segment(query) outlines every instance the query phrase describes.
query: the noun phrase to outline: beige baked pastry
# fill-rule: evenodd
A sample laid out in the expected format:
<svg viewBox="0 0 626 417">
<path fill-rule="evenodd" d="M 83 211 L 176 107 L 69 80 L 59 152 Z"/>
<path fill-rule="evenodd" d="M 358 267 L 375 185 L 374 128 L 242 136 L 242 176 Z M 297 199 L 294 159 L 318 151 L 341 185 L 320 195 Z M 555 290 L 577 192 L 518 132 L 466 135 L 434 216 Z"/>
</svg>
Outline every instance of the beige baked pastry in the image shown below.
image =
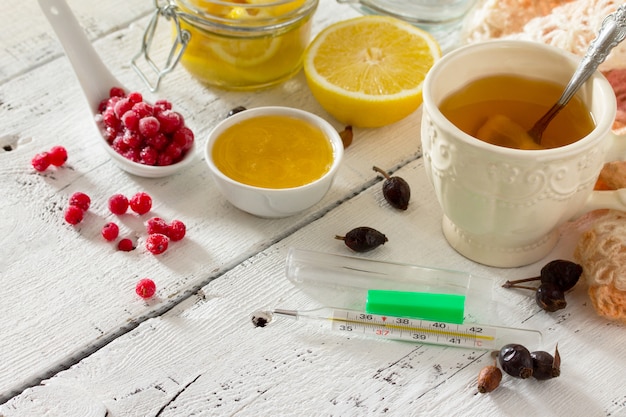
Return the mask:
<svg viewBox="0 0 626 417">
<path fill-rule="evenodd" d="M 614 210 L 608 210 L 595 221 L 589 230 L 583 233 L 577 245 L 574 255 L 576 260 L 583 268 L 583 277 L 588 285 L 588 293 L 596 312 L 600 315 L 613 320 L 617 320 L 626 323 L 626 213 Z"/>
</svg>

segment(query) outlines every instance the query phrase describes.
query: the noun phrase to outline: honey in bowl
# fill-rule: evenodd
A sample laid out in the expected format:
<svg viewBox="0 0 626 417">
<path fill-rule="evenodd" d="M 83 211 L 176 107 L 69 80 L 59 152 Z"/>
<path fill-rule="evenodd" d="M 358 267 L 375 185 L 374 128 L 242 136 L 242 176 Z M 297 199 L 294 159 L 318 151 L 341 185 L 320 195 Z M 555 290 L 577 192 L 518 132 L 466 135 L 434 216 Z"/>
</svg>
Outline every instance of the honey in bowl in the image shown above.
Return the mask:
<svg viewBox="0 0 626 417">
<path fill-rule="evenodd" d="M 543 135 L 540 145 L 536 145 L 525 133 L 549 110 L 562 94 L 564 87 L 556 83 L 528 77 L 502 74 L 487 77 L 476 80 L 445 98 L 439 106 L 443 115 L 455 125 L 466 133 L 479 139 L 496 145 L 521 149 L 544 149 L 560 147 L 573 143 L 588 135 L 595 128 L 595 123 L 589 110 L 578 96 L 574 96 L 571 100 L 550 123 Z"/>
<path fill-rule="evenodd" d="M 257 187 L 278 189 L 298 187 L 314 182 L 330 170 L 334 159 L 333 149 L 329 140 L 321 130 L 303 119 L 280 115 L 265 115 L 243 120 L 229 127 L 218 136 L 213 146 L 212 155 L 215 166 L 225 175 L 238 182 Z"/>
</svg>

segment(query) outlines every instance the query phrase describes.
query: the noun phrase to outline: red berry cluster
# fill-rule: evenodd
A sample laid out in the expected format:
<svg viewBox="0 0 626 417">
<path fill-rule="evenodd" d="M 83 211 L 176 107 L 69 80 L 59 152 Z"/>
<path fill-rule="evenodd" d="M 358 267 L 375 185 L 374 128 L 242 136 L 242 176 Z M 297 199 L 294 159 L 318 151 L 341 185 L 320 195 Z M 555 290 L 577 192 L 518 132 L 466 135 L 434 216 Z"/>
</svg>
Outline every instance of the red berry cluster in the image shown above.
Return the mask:
<svg viewBox="0 0 626 417">
<path fill-rule="evenodd" d="M 64 216 L 66 222 L 72 225 L 76 225 L 82 221 L 84 217 L 84 213 L 90 208 L 91 200 L 89 196 L 81 192 L 76 192 L 70 196 L 68 206 L 65 211 Z"/>
<path fill-rule="evenodd" d="M 59 167 L 63 165 L 66 161 L 68 156 L 66 149 L 62 146 L 54 146 L 48 151 L 41 152 L 37 154 L 32 158 L 31 163 L 34 169 L 39 172 L 43 172 L 51 165 Z"/>
<path fill-rule="evenodd" d="M 157 166 L 164 166 L 171 165 L 180 161 L 192 146 L 194 141 L 194 133 L 185 125 L 183 116 L 179 113 L 172 110 L 172 103 L 166 100 L 159 100 L 152 105 L 144 101 L 142 95 L 137 92 L 132 92 L 126 95 L 122 88 L 114 87 L 110 91 L 110 97 L 102 101 L 98 109 L 101 117 L 99 119 L 104 136 L 115 151 L 129 160 L 146 165 Z"/>
</svg>

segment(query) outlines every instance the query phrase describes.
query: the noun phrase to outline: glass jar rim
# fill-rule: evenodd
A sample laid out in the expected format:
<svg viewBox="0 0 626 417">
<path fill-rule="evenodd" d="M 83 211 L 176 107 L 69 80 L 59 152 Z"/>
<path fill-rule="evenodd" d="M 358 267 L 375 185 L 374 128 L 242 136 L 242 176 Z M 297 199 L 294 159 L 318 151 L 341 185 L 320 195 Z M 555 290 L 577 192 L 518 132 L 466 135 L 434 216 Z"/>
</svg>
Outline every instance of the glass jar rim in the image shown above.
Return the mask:
<svg viewBox="0 0 626 417">
<path fill-rule="evenodd" d="M 200 27 L 210 31 L 237 33 L 243 33 L 273 31 L 281 30 L 310 15 L 317 7 L 319 0 L 303 0 L 301 5 L 283 14 L 276 16 L 262 14 L 257 17 L 241 19 L 236 19 L 212 14 L 194 4 L 189 0 L 169 0 L 177 8 L 176 13 L 181 19 L 192 25 Z M 246 10 L 266 10 L 278 6 L 286 6 L 299 0 L 277 0 L 266 3 L 255 4 L 251 3 L 237 3 L 225 0 L 205 0 L 204 3 L 215 6 L 226 7 L 237 7 Z"/>
</svg>

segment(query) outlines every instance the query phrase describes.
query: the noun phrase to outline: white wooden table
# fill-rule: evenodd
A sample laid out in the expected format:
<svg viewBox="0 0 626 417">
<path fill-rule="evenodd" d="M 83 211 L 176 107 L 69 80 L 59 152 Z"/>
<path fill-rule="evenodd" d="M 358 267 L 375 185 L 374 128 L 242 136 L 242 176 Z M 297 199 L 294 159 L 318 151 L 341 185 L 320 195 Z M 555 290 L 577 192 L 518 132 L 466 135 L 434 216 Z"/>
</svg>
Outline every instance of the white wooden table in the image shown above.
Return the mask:
<svg viewBox="0 0 626 417">
<path fill-rule="evenodd" d="M 3 0 L 0 36 L 0 289 L 0 416 L 331 416 L 475 416 L 498 415 L 611 416 L 626 415 L 626 333 L 624 327 L 596 316 L 582 283 L 567 295 L 568 308 L 551 314 L 538 309 L 530 293 L 499 288 L 505 280 L 536 275 L 547 260 L 571 257 L 580 228 L 575 224 L 565 226 L 559 245 L 543 262 L 509 270 L 491 268 L 468 261 L 449 248 L 440 231 L 441 213 L 424 173 L 419 146 L 420 111 L 393 126 L 377 129 L 357 129 L 333 188 L 319 204 L 300 215 L 278 220 L 259 219 L 234 209 L 220 196 L 210 177 L 200 151 L 188 171 L 165 179 L 143 179 L 121 172 L 101 149 L 79 86 L 58 41 L 34 1 Z M 283 320 L 264 328 L 253 328 L 249 314 L 260 308 L 312 309 L 320 305 L 284 278 L 285 255 L 290 246 L 354 256 L 334 235 L 364 224 L 386 233 L 389 243 L 360 257 L 461 270 L 494 280 L 494 296 L 508 308 L 499 320 L 506 325 L 539 329 L 543 334 L 543 349 L 551 351 L 557 343 L 563 360 L 561 378 L 543 382 L 505 377 L 497 391 L 487 395 L 476 394 L 476 376 L 492 360 L 486 351 L 347 337 L 331 332 L 326 326 Z M 311 97 L 302 74 L 273 89 L 252 93 L 225 92 L 200 86 L 180 67 L 167 77 L 159 93 L 152 96 L 129 66 L 153 10 L 152 0 L 113 0 L 106 2 L 68 0 L 109 69 L 130 89 L 142 91 L 148 100 L 168 97 L 185 116 L 202 149 L 208 131 L 234 106 L 288 105 L 317 113 L 342 129 Z M 158 258 L 141 248 L 124 254 L 100 238 L 100 226 L 115 217 L 106 211 L 106 200 L 114 193 L 132 194 L 146 190 L 155 200 L 151 215 L 184 220 L 188 227 L 187 237 Z M 392 210 L 382 198 L 380 180 L 370 168 L 375 164 L 405 178 L 412 187 L 412 201 L 406 213 Z M 37 174 L 30 165 L 31 156 L 56 144 L 66 146 L 70 157 L 65 167 Z M 78 228 L 65 224 L 62 213 L 69 196 L 79 190 L 92 197 L 92 209 Z M 332 22 L 358 15 L 353 9 L 330 0 L 322 0 L 314 21 L 314 33 Z M 145 302 L 134 294 L 135 282 L 147 275 L 159 286 L 155 299 Z M 142 219 L 128 213 L 121 220 L 123 234 L 141 239 Z"/>
</svg>

